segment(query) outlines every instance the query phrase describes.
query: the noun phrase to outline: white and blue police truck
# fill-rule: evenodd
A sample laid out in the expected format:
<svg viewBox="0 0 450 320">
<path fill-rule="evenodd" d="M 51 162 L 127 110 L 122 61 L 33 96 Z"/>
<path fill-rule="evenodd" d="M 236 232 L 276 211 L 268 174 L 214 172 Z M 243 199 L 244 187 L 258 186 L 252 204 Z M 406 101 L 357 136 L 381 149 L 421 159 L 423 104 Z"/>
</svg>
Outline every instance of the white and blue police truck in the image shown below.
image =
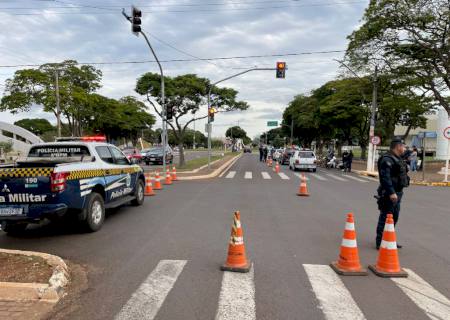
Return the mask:
<svg viewBox="0 0 450 320">
<path fill-rule="evenodd" d="M 133 163 L 115 146 L 107 143 L 105 137 L 85 137 L 83 138 L 69 138 L 61 139 L 56 142 L 33 145 L 24 159 L 13 164 L 0 167 L 0 217 L 1 229 L 8 233 L 16 233 L 22 231 L 31 223 L 38 223 L 44 219 L 58 219 L 64 216 L 73 215 L 84 227 L 88 231 L 93 232 L 99 230 L 104 222 L 105 216 L 105 209 L 117 207 L 129 203 L 138 206 L 143 204 L 145 183 L 144 173 L 141 167 Z"/>
</svg>

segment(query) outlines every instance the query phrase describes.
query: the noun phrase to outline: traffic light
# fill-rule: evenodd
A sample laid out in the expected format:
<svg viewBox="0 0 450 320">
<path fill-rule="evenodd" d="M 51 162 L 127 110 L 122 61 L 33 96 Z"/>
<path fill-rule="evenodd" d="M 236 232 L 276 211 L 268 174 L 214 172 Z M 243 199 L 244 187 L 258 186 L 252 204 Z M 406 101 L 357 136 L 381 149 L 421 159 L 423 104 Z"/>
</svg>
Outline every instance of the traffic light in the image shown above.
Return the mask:
<svg viewBox="0 0 450 320">
<path fill-rule="evenodd" d="M 209 122 L 213 122 L 214 120 L 214 116 L 216 112 L 216 109 L 212 107 L 208 109 L 208 112 Z"/>
<path fill-rule="evenodd" d="M 137 35 L 140 31 L 141 33 L 141 20 L 142 14 L 141 10 L 140 10 L 133 6 L 132 9 L 131 26 L 132 24 L 132 32 L 136 34 Z"/>
<path fill-rule="evenodd" d="M 285 62 L 277 62 L 276 67 L 276 78 L 285 78 L 286 64 Z"/>
<path fill-rule="evenodd" d="M 174 110 L 173 106 L 167 106 L 166 113 L 166 120 L 172 120 L 174 115 Z"/>
</svg>

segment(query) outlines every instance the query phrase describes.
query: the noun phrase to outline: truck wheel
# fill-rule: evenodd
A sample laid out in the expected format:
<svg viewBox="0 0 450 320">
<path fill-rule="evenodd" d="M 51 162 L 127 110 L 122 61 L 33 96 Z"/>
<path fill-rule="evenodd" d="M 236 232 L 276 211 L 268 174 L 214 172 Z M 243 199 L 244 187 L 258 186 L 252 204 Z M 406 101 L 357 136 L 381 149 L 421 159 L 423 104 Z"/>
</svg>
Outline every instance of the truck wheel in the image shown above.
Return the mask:
<svg viewBox="0 0 450 320">
<path fill-rule="evenodd" d="M 28 224 L 26 223 L 6 223 L 2 225 L 2 230 L 9 235 L 17 235 L 22 233 L 26 228 Z"/>
<path fill-rule="evenodd" d="M 102 227 L 105 217 L 105 210 L 103 197 L 99 193 L 92 192 L 89 197 L 85 205 L 84 212 L 85 219 L 83 222 L 84 226 L 88 232 L 93 232 L 97 231 Z"/>
<path fill-rule="evenodd" d="M 144 183 L 140 178 L 139 180 L 136 187 L 135 195 L 135 199 L 131 201 L 131 204 L 134 206 L 141 206 L 144 202 L 144 191 L 145 187 Z"/>
</svg>

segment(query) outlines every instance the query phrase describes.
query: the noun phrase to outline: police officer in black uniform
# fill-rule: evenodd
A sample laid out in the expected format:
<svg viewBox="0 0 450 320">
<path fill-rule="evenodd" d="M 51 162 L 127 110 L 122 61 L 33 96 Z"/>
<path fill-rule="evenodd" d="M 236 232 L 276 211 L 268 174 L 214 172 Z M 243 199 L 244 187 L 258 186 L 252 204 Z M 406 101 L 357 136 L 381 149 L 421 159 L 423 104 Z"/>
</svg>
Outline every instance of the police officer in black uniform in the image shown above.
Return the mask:
<svg viewBox="0 0 450 320">
<path fill-rule="evenodd" d="M 393 213 L 394 223 L 395 225 L 398 221 L 400 210 L 400 205 L 403 195 L 403 189 L 409 186 L 408 167 L 402 157 L 405 152 L 405 146 L 401 139 L 394 138 L 391 142 L 389 151 L 378 159 L 378 168 L 380 184 L 378 188 L 378 195 L 376 196 L 380 213 L 376 233 L 376 246 L 378 250 L 381 243 L 384 226 L 386 219 L 388 213 Z M 399 249 L 403 246 L 397 245 Z"/>
</svg>

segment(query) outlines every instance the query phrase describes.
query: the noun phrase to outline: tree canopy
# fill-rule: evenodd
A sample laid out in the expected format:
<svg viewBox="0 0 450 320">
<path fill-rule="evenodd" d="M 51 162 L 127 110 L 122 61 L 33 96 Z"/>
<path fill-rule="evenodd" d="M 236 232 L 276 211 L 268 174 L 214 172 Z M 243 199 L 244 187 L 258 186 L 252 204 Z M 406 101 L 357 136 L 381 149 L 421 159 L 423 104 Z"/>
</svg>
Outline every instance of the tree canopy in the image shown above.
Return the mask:
<svg viewBox="0 0 450 320">
<path fill-rule="evenodd" d="M 54 131 L 55 127 L 46 119 L 31 119 L 27 118 L 14 122 L 14 126 L 15 125 L 19 126 L 29 131 L 38 136 L 40 136 L 46 133 L 47 132 Z"/>
</svg>

